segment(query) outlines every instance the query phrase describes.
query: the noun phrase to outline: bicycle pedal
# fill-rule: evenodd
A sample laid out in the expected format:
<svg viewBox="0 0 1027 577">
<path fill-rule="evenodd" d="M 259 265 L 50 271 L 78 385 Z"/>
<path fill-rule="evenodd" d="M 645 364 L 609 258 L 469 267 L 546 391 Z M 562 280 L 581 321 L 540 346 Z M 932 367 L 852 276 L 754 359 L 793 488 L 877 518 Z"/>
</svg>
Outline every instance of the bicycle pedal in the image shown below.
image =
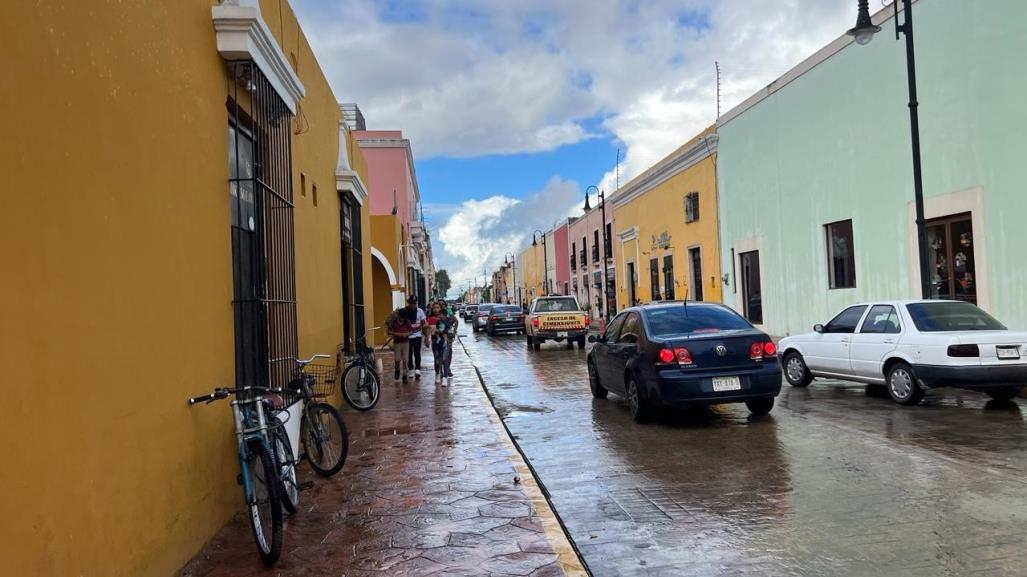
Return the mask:
<svg viewBox="0 0 1027 577">
<path fill-rule="evenodd" d="M 313 481 L 304 481 L 306 482 L 302 482 L 298 485 L 298 489 L 301 491 L 307 490 L 314 487 L 314 485 L 315 485 Z"/>
</svg>

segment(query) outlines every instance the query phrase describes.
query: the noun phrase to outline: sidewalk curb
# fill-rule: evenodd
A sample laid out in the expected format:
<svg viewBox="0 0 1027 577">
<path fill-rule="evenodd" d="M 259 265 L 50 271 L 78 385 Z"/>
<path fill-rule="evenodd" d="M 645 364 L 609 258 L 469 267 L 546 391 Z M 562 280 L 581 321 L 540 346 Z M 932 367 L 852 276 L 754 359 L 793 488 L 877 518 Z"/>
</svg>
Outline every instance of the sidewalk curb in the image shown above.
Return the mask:
<svg viewBox="0 0 1027 577">
<path fill-rule="evenodd" d="M 462 340 L 458 338 L 461 347 L 469 362 L 474 369 L 480 389 L 484 395 L 490 418 L 494 423 L 501 427 L 505 434 L 502 438 L 503 443 L 511 450 L 511 458 L 520 477 L 522 488 L 530 499 L 543 524 L 546 536 L 558 556 L 561 569 L 566 577 L 593 577 L 593 573 L 589 569 L 562 519 L 556 511 L 551 501 L 550 494 L 532 466 L 511 432 L 496 410 L 494 400 L 486 385 L 482 375 Z"/>
</svg>

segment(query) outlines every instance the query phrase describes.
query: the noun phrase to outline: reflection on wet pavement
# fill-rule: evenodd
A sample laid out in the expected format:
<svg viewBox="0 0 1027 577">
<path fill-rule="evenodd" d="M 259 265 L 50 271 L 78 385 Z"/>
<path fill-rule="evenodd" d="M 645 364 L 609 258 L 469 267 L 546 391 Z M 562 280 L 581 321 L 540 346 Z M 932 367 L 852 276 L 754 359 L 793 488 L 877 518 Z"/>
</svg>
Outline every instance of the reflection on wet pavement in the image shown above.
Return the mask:
<svg viewBox="0 0 1027 577">
<path fill-rule="evenodd" d="M 461 336 L 469 355 L 480 371 L 501 415 L 534 467 L 594 575 L 882 575 L 1027 575 L 1027 489 L 1025 485 L 1027 429 L 1017 403 L 995 404 L 976 393 L 947 390 L 930 392 L 922 407 L 899 407 L 874 387 L 816 382 L 807 389 L 785 387 L 771 416 L 751 420 L 744 406 L 718 406 L 665 414 L 648 426 L 634 424 L 622 399 L 593 400 L 586 385 L 585 352 L 547 343 L 541 352 L 530 352 L 519 337 L 491 337 L 467 332 Z"/>
</svg>

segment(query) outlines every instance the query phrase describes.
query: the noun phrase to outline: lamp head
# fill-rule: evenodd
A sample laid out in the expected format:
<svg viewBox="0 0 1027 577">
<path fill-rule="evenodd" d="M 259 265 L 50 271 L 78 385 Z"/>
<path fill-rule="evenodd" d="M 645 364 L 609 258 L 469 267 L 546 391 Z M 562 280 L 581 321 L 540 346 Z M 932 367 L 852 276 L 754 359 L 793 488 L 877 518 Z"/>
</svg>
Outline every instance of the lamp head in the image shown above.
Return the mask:
<svg viewBox="0 0 1027 577">
<path fill-rule="evenodd" d="M 855 27 L 847 31 L 847 34 L 853 36 L 856 42 L 861 45 L 866 45 L 872 40 L 875 34 L 881 30 L 880 26 L 874 25 L 870 17 L 868 4 L 869 0 L 858 0 L 858 8 L 857 19 Z"/>
</svg>

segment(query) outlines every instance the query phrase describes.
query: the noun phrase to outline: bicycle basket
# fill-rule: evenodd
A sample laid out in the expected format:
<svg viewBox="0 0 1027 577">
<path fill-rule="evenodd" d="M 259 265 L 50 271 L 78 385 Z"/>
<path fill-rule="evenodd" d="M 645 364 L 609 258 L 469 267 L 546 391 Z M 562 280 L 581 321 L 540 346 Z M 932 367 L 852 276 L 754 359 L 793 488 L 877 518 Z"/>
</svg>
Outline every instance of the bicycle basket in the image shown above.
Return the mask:
<svg viewBox="0 0 1027 577">
<path fill-rule="evenodd" d="M 314 381 L 311 388 L 312 392 L 315 397 L 326 397 L 330 396 L 334 393 L 337 381 L 337 365 L 330 359 L 324 359 L 310 363 L 303 369 L 303 373 L 308 376 L 313 378 Z"/>
</svg>

